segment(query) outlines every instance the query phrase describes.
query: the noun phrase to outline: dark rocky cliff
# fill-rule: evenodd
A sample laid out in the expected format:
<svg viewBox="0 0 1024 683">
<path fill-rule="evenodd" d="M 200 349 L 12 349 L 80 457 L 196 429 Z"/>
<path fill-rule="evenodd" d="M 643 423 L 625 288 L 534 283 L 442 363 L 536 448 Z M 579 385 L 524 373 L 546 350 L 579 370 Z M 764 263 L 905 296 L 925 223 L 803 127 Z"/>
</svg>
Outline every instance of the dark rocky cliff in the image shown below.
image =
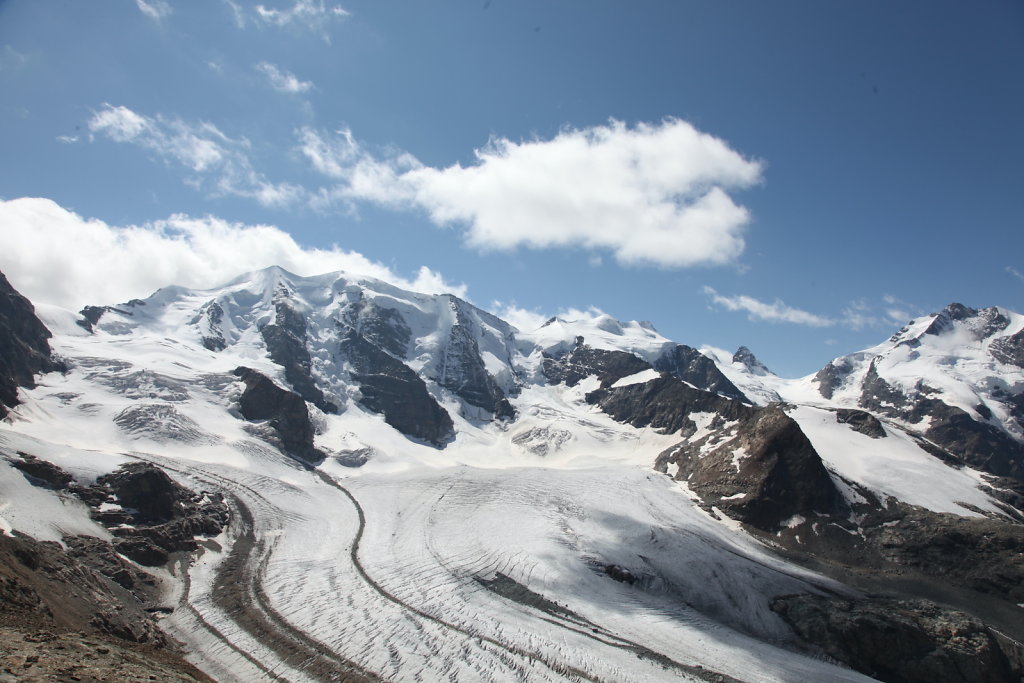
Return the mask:
<svg viewBox="0 0 1024 683">
<path fill-rule="evenodd" d="M 7 409 L 19 405 L 18 388 L 35 388 L 35 374 L 59 370 L 62 366 L 52 358 L 48 341 L 52 335 L 38 318 L 31 303 L 13 288 L 3 273 L 0 273 L 0 419 L 8 413 Z"/>
<path fill-rule="evenodd" d="M 441 446 L 454 437 L 454 425 L 448 413 L 430 394 L 424 381 L 410 368 L 370 342 L 354 331 L 350 331 L 341 342 L 340 350 L 351 366 L 351 378 L 358 384 L 360 392 L 359 403 L 373 412 L 383 414 L 385 422 L 407 436 Z"/>
<path fill-rule="evenodd" d="M 240 367 L 232 371 L 245 383 L 245 389 L 239 400 L 240 412 L 246 420 L 263 422 L 273 432 L 265 436 L 285 453 L 307 466 L 319 464 L 325 458 L 325 454 L 313 445 L 314 430 L 305 401 L 297 394 L 277 386 L 272 380 L 250 368 Z"/>
</svg>

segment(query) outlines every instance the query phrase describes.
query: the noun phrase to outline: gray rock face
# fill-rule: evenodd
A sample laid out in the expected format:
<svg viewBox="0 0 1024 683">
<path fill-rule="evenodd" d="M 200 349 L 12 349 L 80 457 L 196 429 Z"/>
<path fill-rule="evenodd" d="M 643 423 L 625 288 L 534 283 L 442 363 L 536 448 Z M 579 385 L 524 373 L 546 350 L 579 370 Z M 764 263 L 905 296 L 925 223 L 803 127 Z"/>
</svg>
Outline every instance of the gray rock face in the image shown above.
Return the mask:
<svg viewBox="0 0 1024 683">
<path fill-rule="evenodd" d="M 615 419 L 639 427 L 651 427 L 689 437 L 696 433 L 697 426 L 691 415 L 698 413 L 711 415 L 712 432 L 698 440 L 681 444 L 661 454 L 654 465 L 665 473 L 672 463 L 679 468 L 674 478 L 685 481 L 707 504 L 718 506 L 733 517 L 762 529 L 773 530 L 796 515 L 828 514 L 844 508 L 844 503 L 817 453 L 798 425 L 779 407 L 758 408 L 706 391 L 696 389 L 675 378 L 664 376 L 646 383 L 601 389 L 587 395 L 587 401 L 596 404 Z"/>
<path fill-rule="evenodd" d="M 1014 603 L 1024 602 L 1024 556 L 1020 551 L 1024 546 L 1024 526 L 997 519 L 971 518 L 937 514 L 915 509 L 896 513 L 895 520 L 899 523 L 878 524 L 865 533 L 883 563 L 888 566 L 911 570 Z"/>
<path fill-rule="evenodd" d="M 836 390 L 844 384 L 850 375 L 854 367 L 849 357 L 842 357 L 834 360 L 817 372 L 813 379 L 818 385 L 819 393 L 824 397 L 830 399 L 832 398 Z"/>
<path fill-rule="evenodd" d="M 928 418 L 928 427 L 924 434 L 926 438 L 946 451 L 946 457 L 995 475 L 1024 479 L 1024 445 L 999 428 L 987 422 L 980 422 L 961 409 L 929 396 L 930 389 L 919 381 L 915 395 L 908 396 L 892 386 L 879 376 L 872 361 L 865 378 L 859 405 L 873 412 L 890 417 L 903 419 L 913 424 Z"/>
<path fill-rule="evenodd" d="M 932 390 L 920 381 L 913 394 L 909 396 L 891 385 L 878 375 L 873 360 L 866 374 L 859 402 L 861 406 L 875 413 L 905 420 L 915 425 L 927 418 L 929 422 L 924 434 L 926 438 L 946 451 L 946 457 L 995 475 L 1024 479 L 1024 445 L 993 424 L 977 420 L 960 408 L 951 406 L 936 398 L 931 397 Z M 989 411 L 982 404 L 980 413 Z M 1010 403 L 1017 399 L 1011 396 Z"/>
<path fill-rule="evenodd" d="M 343 315 L 345 324 L 370 343 L 384 350 L 398 359 L 406 359 L 412 332 L 398 311 L 378 306 L 372 302 L 358 301 L 347 308 Z"/>
<path fill-rule="evenodd" d="M 743 364 L 751 374 L 759 376 L 774 375 L 753 353 L 750 349 L 745 346 L 740 346 L 733 356 L 732 362 Z"/>
<path fill-rule="evenodd" d="M 793 595 L 774 598 L 770 606 L 785 619 L 804 640 L 818 646 L 822 652 L 854 669 L 879 680 L 906 683 L 943 681 L 969 683 L 980 681 L 1018 682 L 1023 672 L 1014 664 L 1021 658 L 1020 646 L 999 637 L 980 621 L 966 614 L 928 602 L 875 598 L 868 600 L 848 600 L 816 595 Z"/>
<path fill-rule="evenodd" d="M 1024 445 L 1011 437 L 1005 432 L 989 423 L 977 421 L 961 409 L 944 403 L 936 399 L 929 399 L 916 403 L 913 414 L 927 415 L 932 419 L 924 436 L 951 453 L 960 461 L 983 471 L 999 476 L 1006 476 L 1024 480 Z"/>
<path fill-rule="evenodd" d="M 315 405 L 326 413 L 336 414 L 340 411 L 335 404 L 327 399 L 317 386 L 312 374 L 312 362 L 306 343 L 307 329 L 304 317 L 288 305 L 285 300 L 278 300 L 275 304 L 276 314 L 275 323 L 266 325 L 260 331 L 269 352 L 271 359 L 285 369 L 285 377 L 296 393 L 305 400 Z"/>
<path fill-rule="evenodd" d="M 599 389 L 586 395 L 587 402 L 597 405 L 616 420 L 638 427 L 651 427 L 667 433 L 679 432 L 684 436 L 692 435 L 696 430 L 696 425 L 690 417 L 692 413 L 714 413 L 723 420 L 732 421 L 753 415 L 757 411 L 753 407 L 703 390 L 696 389 L 673 377 L 663 377 L 648 382 L 629 385 L 623 387 Z M 613 384 L 616 379 L 610 379 L 607 384 Z M 616 377 L 614 373 L 608 377 Z"/>
<path fill-rule="evenodd" d="M 836 414 L 837 422 L 843 424 L 848 424 L 853 430 L 873 438 L 885 438 L 887 435 L 884 428 L 879 420 L 874 416 L 864 411 L 853 409 L 837 409 Z"/>
<path fill-rule="evenodd" d="M 126 588 L 134 588 L 136 582 L 147 582 L 146 575 L 131 571 L 110 557 L 113 550 L 143 566 L 164 566 L 173 552 L 191 552 L 197 549 L 196 536 L 217 536 L 229 521 L 229 512 L 220 495 L 196 493 L 176 483 L 161 469 L 149 463 L 137 462 L 123 465 L 116 471 L 98 478 L 94 485 L 87 487 L 72 484 L 66 489 L 92 508 L 91 517 L 110 529 L 115 538 L 111 545 L 82 539 L 74 544 L 76 556 L 89 559 L 91 565 Z M 104 504 L 116 504 L 120 509 L 104 509 Z"/>
<path fill-rule="evenodd" d="M 201 318 L 206 328 L 206 334 L 202 336 L 202 340 L 203 346 L 209 350 L 216 352 L 226 349 L 226 344 L 221 327 L 224 315 L 224 311 L 221 305 L 216 302 L 212 302 L 201 311 Z"/>
<path fill-rule="evenodd" d="M 60 468 L 47 461 L 38 458 L 30 454 L 19 452 L 20 459 L 10 461 L 11 465 L 20 471 L 35 485 L 56 490 L 64 490 L 72 483 L 73 477 Z"/>
<path fill-rule="evenodd" d="M 677 343 L 666 351 L 652 363 L 655 370 L 667 373 L 699 388 L 749 403 L 747 398 L 718 368 L 713 361 L 691 347 Z"/>
<path fill-rule="evenodd" d="M 351 330 L 341 342 L 341 352 L 350 363 L 352 379 L 359 385 L 361 395 L 359 403 L 372 411 L 384 415 L 385 422 L 407 436 L 439 446 L 448 442 L 454 435 L 454 425 L 449 415 L 430 394 L 424 382 L 413 370 Z"/>
<path fill-rule="evenodd" d="M 436 379 L 439 385 L 451 391 L 470 405 L 482 408 L 492 413 L 497 418 L 508 420 L 515 418 L 515 412 L 502 390 L 487 371 L 481 356 L 473 321 L 463 308 L 464 303 L 454 297 L 452 303 L 456 316 L 456 324 L 451 327 L 448 341 L 444 348 Z"/>
<path fill-rule="evenodd" d="M 705 503 L 719 507 L 732 517 L 761 529 L 771 531 L 779 528 L 794 518 L 836 513 L 845 509 L 845 502 L 833 483 L 819 456 L 797 423 L 776 406 L 748 410 L 740 415 L 735 425 L 725 433 L 714 433 L 694 442 L 682 444 L 663 453 L 656 462 L 656 468 L 666 472 L 669 464 L 678 465 L 675 479 L 684 481 Z"/>
<path fill-rule="evenodd" d="M 79 313 L 81 318 L 75 322 L 81 327 L 91 333 L 93 333 L 95 327 L 106 313 L 111 312 L 124 316 L 133 317 L 134 313 L 131 309 L 147 305 L 145 301 L 138 299 L 132 299 L 119 307 L 109 306 L 102 306 L 86 305 Z M 107 331 L 121 330 L 121 326 L 110 326 Z"/>
<path fill-rule="evenodd" d="M 61 369 L 61 365 L 52 359 L 48 341 L 52 335 L 36 316 L 32 304 L 12 287 L 4 275 L 0 272 L 0 419 L 8 413 L 7 409 L 18 405 L 18 387 L 35 388 L 34 375 Z"/>
<path fill-rule="evenodd" d="M 927 335 L 941 335 L 950 330 L 955 322 L 968 322 L 976 339 L 983 339 L 1003 330 L 1009 325 L 1010 321 L 997 308 L 975 309 L 956 303 L 951 303 L 939 313 L 923 333 Z"/>
<path fill-rule="evenodd" d="M 122 586 L 98 572 L 54 542 L 40 542 L 24 535 L 10 536 L 0 534 L 0 601 L 6 614 L 44 625 L 51 629 L 85 631 L 106 633 L 132 642 L 165 645 L 167 640 L 151 616 L 147 615 L 141 602 Z"/>
<path fill-rule="evenodd" d="M 171 519 L 180 511 L 182 502 L 189 500 L 190 496 L 188 490 L 177 484 L 162 470 L 148 463 L 130 463 L 121 467 L 115 472 L 98 478 L 96 484 L 107 489 L 123 506 L 135 509 L 145 522 L 164 522 Z"/>
<path fill-rule="evenodd" d="M 993 341 L 990 347 L 990 353 L 1000 362 L 1024 368 L 1024 329 L 1016 334 L 1000 338 Z"/>
<path fill-rule="evenodd" d="M 257 371 L 244 367 L 234 369 L 234 374 L 245 383 L 245 389 L 239 400 L 240 413 L 249 421 L 265 421 L 277 438 L 275 444 L 285 453 L 306 466 L 320 464 L 326 455 L 313 445 L 314 430 L 305 401 L 297 394 L 278 387 L 274 382 Z"/>
<path fill-rule="evenodd" d="M 583 337 L 577 337 L 573 351 L 558 357 L 545 355 L 542 365 L 542 373 L 553 384 L 564 383 L 569 386 L 574 386 L 587 377 L 596 374 L 603 388 L 609 386 L 620 379 L 651 368 L 650 364 L 630 353 L 622 351 L 595 349 L 586 345 Z"/>
</svg>

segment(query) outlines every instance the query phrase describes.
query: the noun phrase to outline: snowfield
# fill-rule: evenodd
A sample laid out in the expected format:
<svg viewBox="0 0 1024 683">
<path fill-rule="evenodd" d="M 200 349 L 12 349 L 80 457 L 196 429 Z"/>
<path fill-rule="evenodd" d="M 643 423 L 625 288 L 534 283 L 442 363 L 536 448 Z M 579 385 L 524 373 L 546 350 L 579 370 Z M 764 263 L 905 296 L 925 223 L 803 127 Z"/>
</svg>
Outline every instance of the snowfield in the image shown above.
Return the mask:
<svg viewBox="0 0 1024 683">
<path fill-rule="evenodd" d="M 513 343 L 510 328 L 483 315 L 475 322 L 483 363 L 507 390 L 518 417 L 512 423 L 479 420 L 451 393 L 433 390 L 456 424 L 456 439 L 442 450 L 415 442 L 354 402 L 334 355 L 336 306 L 359 296 L 401 310 L 409 326 L 408 365 L 430 375 L 458 306 L 449 298 L 414 295 L 371 280 L 339 286 L 337 276 L 297 279 L 270 268 L 208 293 L 166 288 L 127 315 L 112 311 L 89 335 L 70 313 L 47 307 L 40 311 L 70 372 L 46 374 L 0 427 L 0 452 L 7 460 L 20 450 L 55 463 L 84 483 L 133 459 L 152 462 L 192 489 L 224 492 L 233 514 L 228 530 L 205 543 L 198 559 L 165 575 L 171 614 L 162 620 L 166 630 L 187 645 L 190 660 L 219 680 L 564 681 L 700 681 L 719 673 L 743 681 L 861 681 L 862 675 L 799 653 L 791 629 L 768 607 L 774 596 L 798 593 L 850 594 L 849 588 L 781 560 L 729 520 L 704 512 L 683 485 L 651 469 L 658 454 L 681 438 L 618 423 L 583 400 L 598 385 L 592 377 L 571 388 L 536 382 L 543 350 L 569 349 L 578 333 L 597 346 L 635 351 L 647 358 L 669 343 L 648 326 L 602 318 L 572 322 L 557 320 Z M 308 470 L 252 435 L 234 406 L 243 387 L 230 372 L 239 365 L 252 367 L 285 386 L 284 370 L 270 360 L 256 327 L 272 320 L 273 294 L 284 286 L 307 307 L 313 372 L 343 405 L 338 416 L 315 411 L 316 445 L 331 455 L 317 469 Z M 972 515 L 978 510 L 998 512 L 971 471 L 956 472 L 925 453 L 902 431 L 876 441 L 835 423 L 834 412 L 802 406 L 792 412 L 831 470 L 878 493 L 938 511 Z M 107 535 L 81 504 L 29 485 L 22 475 L 0 459 L 0 528 L 58 542 L 63 534 Z M 221 306 L 226 349 L 215 353 L 202 345 L 211 300 Z M 774 377 L 761 378 L 761 397 L 773 391 L 786 388 Z M 696 414 L 697 439 L 706 433 L 712 414 Z M 354 469 L 343 464 L 351 453 L 366 454 L 367 464 Z M 618 384 L 646 382 L 659 374 L 646 370 Z"/>
</svg>

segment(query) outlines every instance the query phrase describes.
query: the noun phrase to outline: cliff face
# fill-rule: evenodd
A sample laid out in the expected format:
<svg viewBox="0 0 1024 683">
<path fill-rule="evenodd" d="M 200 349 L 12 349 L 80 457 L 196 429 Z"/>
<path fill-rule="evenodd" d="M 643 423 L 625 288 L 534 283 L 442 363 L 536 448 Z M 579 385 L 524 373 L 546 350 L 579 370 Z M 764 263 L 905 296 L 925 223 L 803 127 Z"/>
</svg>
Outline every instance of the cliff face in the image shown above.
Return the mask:
<svg viewBox="0 0 1024 683">
<path fill-rule="evenodd" d="M 36 316 L 32 304 L 14 289 L 4 275 L 0 272 L 0 417 L 6 416 L 8 409 L 19 404 L 18 387 L 31 388 L 35 387 L 34 374 L 60 369 L 58 364 L 52 359 L 48 341 L 52 335 Z"/>
</svg>

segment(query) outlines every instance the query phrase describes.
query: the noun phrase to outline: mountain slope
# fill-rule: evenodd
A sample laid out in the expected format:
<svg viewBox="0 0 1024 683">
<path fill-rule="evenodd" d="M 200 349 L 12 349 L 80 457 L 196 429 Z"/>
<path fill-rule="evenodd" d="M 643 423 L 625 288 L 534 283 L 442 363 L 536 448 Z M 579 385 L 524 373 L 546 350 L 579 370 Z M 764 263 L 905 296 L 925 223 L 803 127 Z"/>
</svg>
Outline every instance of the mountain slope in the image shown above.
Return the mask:
<svg viewBox="0 0 1024 683">
<path fill-rule="evenodd" d="M 231 513 L 227 527 L 195 541 L 193 555 L 168 578 L 164 630 L 204 657 L 194 660 L 218 680 L 323 679 L 340 670 L 357 679 L 553 680 L 866 680 L 862 674 L 822 659 L 823 654 L 868 674 L 884 669 L 911 681 L 915 670 L 957 681 L 957 641 L 941 625 L 954 622 L 976 636 L 968 648 L 999 681 L 1022 653 L 963 609 L 1021 639 L 1013 624 L 1024 573 L 1011 552 L 1022 539 L 1013 487 L 936 453 L 910 420 L 837 403 L 845 394 L 766 406 L 767 389 L 793 397 L 821 382 L 777 379 L 748 352 L 730 357 L 727 366 L 658 334 L 651 326 L 592 315 L 522 331 L 452 295 L 424 295 L 340 272 L 307 278 L 269 267 L 207 291 L 168 287 L 145 299 L 76 313 L 38 307 L 65 372 L 36 375 L 0 429 L 0 483 L 16 505 L 0 510 L 3 528 L 59 542 L 65 528 L 107 535 L 61 492 L 38 488 L 13 467 L 26 453 L 59 467 L 84 487 L 102 480 L 127 462 L 141 461 L 192 490 L 217 492 Z M 836 634 L 850 624 L 822 623 L 815 605 L 841 603 L 878 628 L 898 629 L 932 649 L 904 656 L 879 646 L 843 651 L 811 634 Z M 946 538 L 963 564 L 929 558 L 929 539 Z M 901 600 L 902 618 L 880 616 L 879 588 Z M 849 582 L 839 565 L 859 556 L 864 579 Z M 928 591 L 888 580 L 889 571 L 930 583 Z M 995 343 L 996 352 L 1013 359 L 1013 340 Z M 991 366 L 1012 388 L 1014 370 Z M 1009 314 L 1003 337 L 1017 334 Z"/>
</svg>

